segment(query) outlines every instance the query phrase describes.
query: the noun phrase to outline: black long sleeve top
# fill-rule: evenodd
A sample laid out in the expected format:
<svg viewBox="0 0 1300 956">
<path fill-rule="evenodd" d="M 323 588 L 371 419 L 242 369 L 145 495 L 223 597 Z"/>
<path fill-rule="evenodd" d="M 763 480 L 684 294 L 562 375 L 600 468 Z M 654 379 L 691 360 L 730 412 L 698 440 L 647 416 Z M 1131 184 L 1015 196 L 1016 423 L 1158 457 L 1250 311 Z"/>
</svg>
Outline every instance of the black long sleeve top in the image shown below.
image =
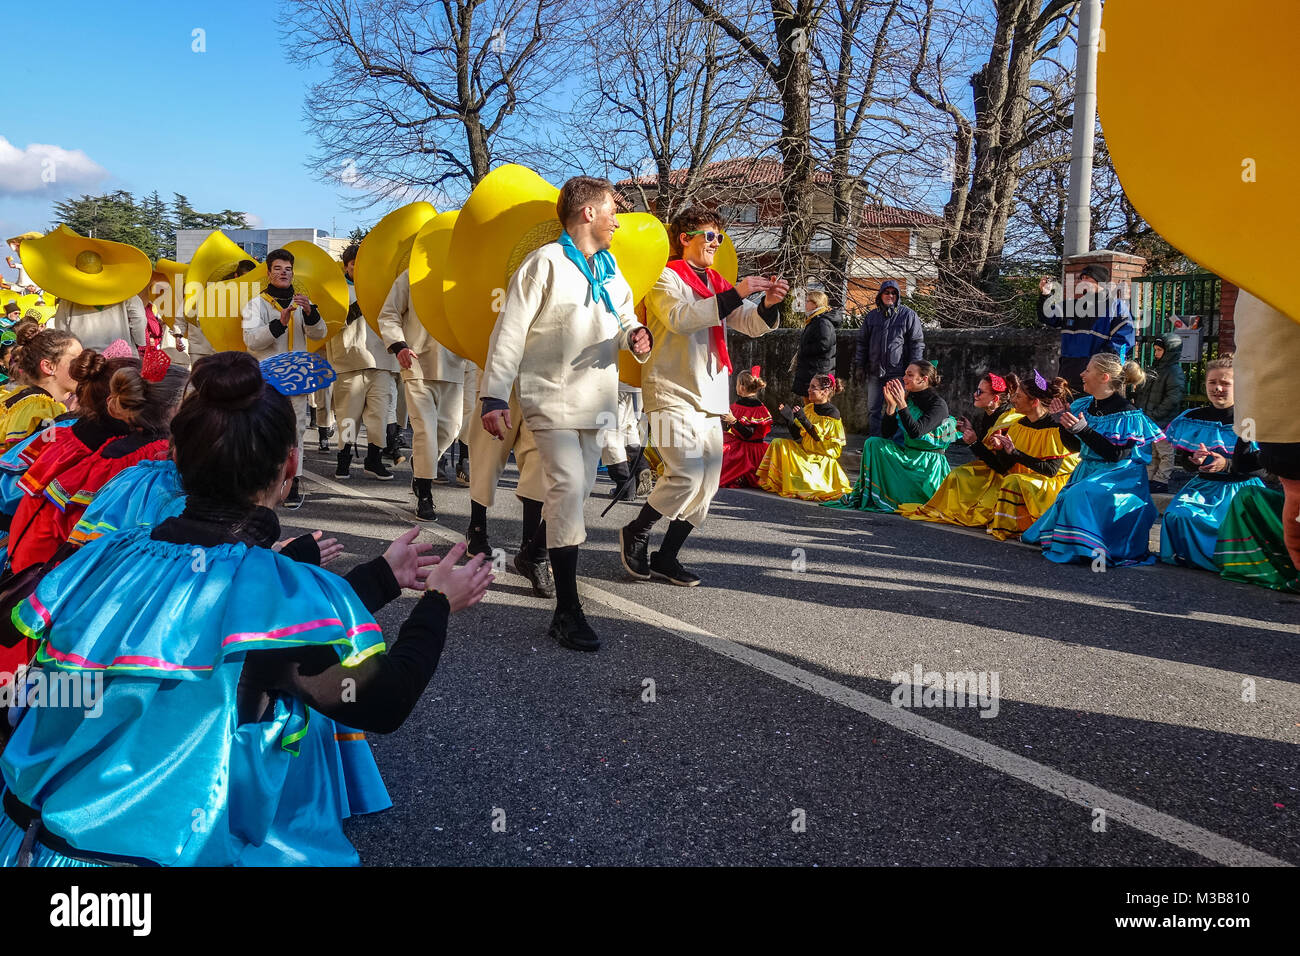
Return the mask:
<svg viewBox="0 0 1300 956">
<path fill-rule="evenodd" d="M 1018 448 L 1012 452 L 990 449 L 981 442 L 977 442 L 970 448 L 976 457 L 1000 474 L 1005 475 L 1013 467 L 1018 464 L 1047 477 L 1053 477 L 1059 473 L 1063 463 L 1061 459 L 1040 459 L 1029 455 Z M 1025 418 L 1017 423 L 1022 427 L 1034 429 L 1054 428 L 1058 425 L 1051 417 L 1045 415 L 1035 423 Z"/>
<path fill-rule="evenodd" d="M 326 646 L 250 652 L 246 655 L 238 689 L 238 713 L 241 723 L 264 719 L 278 695 L 294 695 L 322 714 L 364 731 L 387 733 L 399 728 L 414 707 L 435 670 L 444 645 L 450 608 L 445 595 L 426 591 L 402 625 L 395 643 L 386 653 L 373 655 L 354 667 L 343 667 L 334 648 Z M 151 536 L 155 540 L 209 547 L 226 542 L 268 547 L 279 537 L 279 523 L 273 511 L 263 508 L 237 508 L 191 499 L 182 515 L 160 523 Z M 386 561 L 381 557 L 352 569 L 345 578 L 371 613 L 398 596 L 401 590 Z M 319 549 L 299 538 L 288 553 L 296 559 L 319 560 Z"/>
<path fill-rule="evenodd" d="M 1113 463 L 1121 460 L 1134 443 L 1114 444 L 1089 425 L 1077 433 L 1073 433 L 1067 428 L 1061 428 L 1064 443 L 1072 450 L 1080 447 L 1079 443 L 1085 444 L 1095 452 L 1102 460 Z M 1093 399 L 1084 412 L 1085 417 L 1109 415 L 1122 411 L 1135 409 L 1133 405 L 1119 393 L 1115 393 L 1104 399 Z"/>
<path fill-rule="evenodd" d="M 905 409 L 883 416 L 881 435 L 892 437 L 900 425 L 909 437 L 919 438 L 933 430 L 947 418 L 949 414 L 947 403 L 932 389 L 926 389 L 919 392 L 909 393 L 908 397 L 914 402 L 922 416 L 918 419 L 914 418 L 910 412 L 904 413 Z"/>
<path fill-rule="evenodd" d="M 1234 445 L 1229 469 L 1218 472 L 1202 472 L 1199 467 L 1191 458 L 1190 452 L 1180 448 L 1176 451 L 1175 462 L 1178 466 L 1206 480 L 1218 482 L 1239 482 L 1255 477 L 1261 477 L 1265 474 L 1258 448 L 1252 448 L 1252 443 L 1238 437 Z M 1212 406 L 1205 406 L 1188 412 L 1187 418 L 1211 422 L 1230 426 L 1234 420 L 1234 408 L 1217 409 Z"/>
</svg>

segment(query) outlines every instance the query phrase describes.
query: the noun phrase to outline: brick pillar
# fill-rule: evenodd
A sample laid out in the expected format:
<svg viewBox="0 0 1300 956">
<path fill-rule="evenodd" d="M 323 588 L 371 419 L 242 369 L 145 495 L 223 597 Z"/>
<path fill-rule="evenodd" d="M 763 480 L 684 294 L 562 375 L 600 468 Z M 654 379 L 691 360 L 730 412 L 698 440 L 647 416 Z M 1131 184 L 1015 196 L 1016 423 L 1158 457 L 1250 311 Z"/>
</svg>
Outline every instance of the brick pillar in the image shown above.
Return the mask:
<svg viewBox="0 0 1300 956">
<path fill-rule="evenodd" d="M 1224 278 L 1221 283 L 1219 334 L 1219 354 L 1223 355 L 1234 351 L 1235 333 L 1234 314 L 1239 288 Z"/>
<path fill-rule="evenodd" d="M 1106 250 L 1091 250 L 1091 251 L 1067 258 L 1064 264 L 1064 270 L 1068 285 L 1072 283 L 1072 278 L 1077 276 L 1086 265 L 1095 264 L 1101 265 L 1109 270 L 1112 282 L 1121 284 L 1119 294 L 1121 298 L 1127 300 L 1131 298 L 1129 282 L 1146 274 L 1146 259 L 1140 256 Z"/>
</svg>

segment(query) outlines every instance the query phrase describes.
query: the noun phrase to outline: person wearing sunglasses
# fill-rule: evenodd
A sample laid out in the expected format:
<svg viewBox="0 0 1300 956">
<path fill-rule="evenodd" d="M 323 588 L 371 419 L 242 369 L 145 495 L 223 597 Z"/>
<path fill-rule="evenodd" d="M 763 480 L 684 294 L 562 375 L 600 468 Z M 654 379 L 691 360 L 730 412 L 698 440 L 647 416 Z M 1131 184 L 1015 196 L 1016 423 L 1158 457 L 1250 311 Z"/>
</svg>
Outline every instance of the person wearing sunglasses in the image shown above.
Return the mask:
<svg viewBox="0 0 1300 956">
<path fill-rule="evenodd" d="M 725 339 L 728 327 L 754 338 L 773 329 L 779 320 L 778 307 L 790 289 L 782 277 L 748 276 L 732 286 L 711 267 L 724 236 L 717 212 L 698 205 L 686 208 L 673 219 L 669 231 L 673 255 L 645 301 L 647 322 L 656 345 L 643 369 L 642 384 L 645 408 L 650 418 L 650 439 L 664 463 L 664 472 L 638 516 L 620 530 L 620 557 L 627 572 L 636 579 L 655 577 L 686 588 L 699 585 L 699 576 L 683 567 L 677 556 L 691 530 L 703 522 L 719 486 L 723 454 L 723 416 L 729 413 L 729 382 L 732 366 Z M 648 556 L 649 530 L 664 516 L 671 520 L 658 551 Z M 761 305 L 746 300 L 757 291 L 765 294 Z"/>
</svg>

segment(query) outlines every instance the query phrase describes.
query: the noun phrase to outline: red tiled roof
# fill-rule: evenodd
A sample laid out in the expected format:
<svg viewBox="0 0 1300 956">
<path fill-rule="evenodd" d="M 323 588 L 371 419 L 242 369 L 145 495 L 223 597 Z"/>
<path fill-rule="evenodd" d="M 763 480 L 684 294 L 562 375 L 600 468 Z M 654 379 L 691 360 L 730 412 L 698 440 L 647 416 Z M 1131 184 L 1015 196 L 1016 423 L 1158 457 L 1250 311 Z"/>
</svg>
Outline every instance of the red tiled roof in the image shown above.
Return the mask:
<svg viewBox="0 0 1300 956">
<path fill-rule="evenodd" d="M 910 227 L 941 226 L 946 224 L 943 218 L 927 212 L 883 205 L 865 205 L 862 211 L 862 226 L 866 228 L 882 228 L 904 226 Z"/>
<path fill-rule="evenodd" d="M 705 167 L 700 182 L 724 185 L 778 185 L 784 172 L 780 160 L 770 158 L 747 157 L 713 162 Z M 861 225 L 865 228 L 915 227 L 942 227 L 945 223 L 944 219 L 928 212 L 892 206 L 867 204 L 863 208 Z M 659 178 L 657 174 L 620 179 L 615 185 L 624 188 L 636 186 L 657 187 Z M 830 171 L 814 170 L 814 183 L 827 186 L 833 180 Z M 675 186 L 684 183 L 688 170 L 680 169 L 671 171 L 670 180 Z"/>
</svg>

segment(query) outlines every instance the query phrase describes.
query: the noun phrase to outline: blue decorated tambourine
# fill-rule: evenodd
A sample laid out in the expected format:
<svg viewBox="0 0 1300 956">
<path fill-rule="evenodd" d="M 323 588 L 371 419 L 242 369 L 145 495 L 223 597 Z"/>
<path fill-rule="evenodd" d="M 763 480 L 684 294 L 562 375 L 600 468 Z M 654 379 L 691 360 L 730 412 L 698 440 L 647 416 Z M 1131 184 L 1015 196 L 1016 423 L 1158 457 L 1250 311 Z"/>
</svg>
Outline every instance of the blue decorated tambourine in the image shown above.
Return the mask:
<svg viewBox="0 0 1300 956">
<path fill-rule="evenodd" d="M 326 387 L 335 381 L 336 373 L 325 359 L 311 353 L 300 351 L 291 351 L 268 358 L 260 362 L 262 375 L 277 391 L 286 396 L 295 396 L 310 393 Z"/>
</svg>

